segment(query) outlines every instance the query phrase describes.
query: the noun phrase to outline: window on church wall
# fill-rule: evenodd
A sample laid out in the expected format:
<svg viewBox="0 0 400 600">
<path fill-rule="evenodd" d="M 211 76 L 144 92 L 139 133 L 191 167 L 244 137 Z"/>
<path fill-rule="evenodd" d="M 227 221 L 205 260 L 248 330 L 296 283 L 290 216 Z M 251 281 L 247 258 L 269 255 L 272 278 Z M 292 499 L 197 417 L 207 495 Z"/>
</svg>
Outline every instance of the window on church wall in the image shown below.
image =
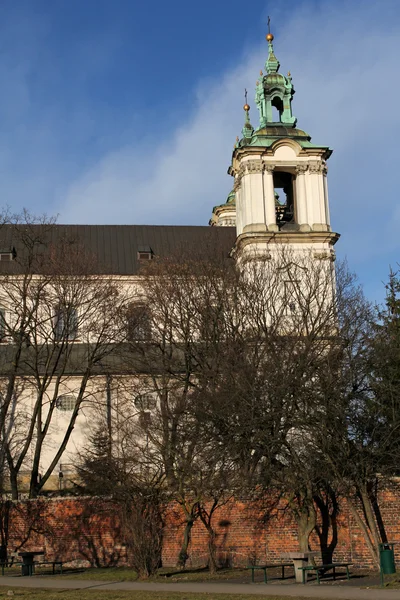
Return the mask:
<svg viewBox="0 0 400 600">
<path fill-rule="evenodd" d="M 127 333 L 128 341 L 148 341 L 151 337 L 151 317 L 149 309 L 145 304 L 134 303 L 129 306 L 127 313 Z"/>
<path fill-rule="evenodd" d="M 142 412 L 149 412 L 153 411 L 156 407 L 157 403 L 157 397 L 156 393 L 152 392 L 148 392 L 139 395 L 134 398 L 134 404 L 137 409 Z"/>
<path fill-rule="evenodd" d="M 294 175 L 289 172 L 279 171 L 275 170 L 273 176 L 274 184 L 275 204 L 277 224 L 280 226 L 290 223 L 296 223 L 295 204 L 295 188 L 294 183 L 295 179 Z"/>
<path fill-rule="evenodd" d="M 149 428 L 151 425 L 152 420 L 151 417 L 151 413 L 148 411 L 144 411 L 139 413 L 138 422 L 140 428 L 146 432 Z"/>
<path fill-rule="evenodd" d="M 0 343 L 6 341 L 6 313 L 4 308 L 0 306 Z"/>
<path fill-rule="evenodd" d="M 202 308 L 199 315 L 199 328 L 198 333 L 200 341 L 216 341 L 217 339 L 221 339 L 225 337 L 225 327 L 226 329 L 224 303 L 220 300 L 211 300 L 209 299 Z"/>
<path fill-rule="evenodd" d="M 54 336 L 57 341 L 66 340 L 76 340 L 78 337 L 78 314 L 77 309 L 71 306 L 67 307 L 67 306 L 58 305 L 55 309 L 54 322 Z"/>
<path fill-rule="evenodd" d="M 137 423 L 140 428 L 145 432 L 147 432 L 152 422 L 152 413 L 155 409 L 157 405 L 157 399 L 158 397 L 156 392 L 145 392 L 147 393 L 140 394 L 134 397 L 134 405 L 138 412 L 137 417 Z"/>
<path fill-rule="evenodd" d="M 76 397 L 70 394 L 66 394 L 61 396 L 57 397 L 56 402 L 56 408 L 61 411 L 67 412 L 71 412 L 74 410 L 76 403 Z"/>
<path fill-rule="evenodd" d="M 296 280 L 290 279 L 283 282 L 284 286 L 284 290 L 283 301 L 286 314 L 294 314 L 298 312 L 299 308 L 299 288 L 300 282 Z"/>
</svg>

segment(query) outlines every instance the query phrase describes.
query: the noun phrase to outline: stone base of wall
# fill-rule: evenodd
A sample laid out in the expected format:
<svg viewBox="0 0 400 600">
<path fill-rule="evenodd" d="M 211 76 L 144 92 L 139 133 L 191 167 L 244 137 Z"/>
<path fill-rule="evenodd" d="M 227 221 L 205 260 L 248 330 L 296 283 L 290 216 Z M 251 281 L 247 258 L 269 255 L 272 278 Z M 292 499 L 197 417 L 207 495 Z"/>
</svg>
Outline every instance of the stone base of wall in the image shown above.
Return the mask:
<svg viewBox="0 0 400 600">
<path fill-rule="evenodd" d="M 8 526 L 8 552 L 22 548 L 29 550 L 45 550 L 48 557 L 83 566 L 112 566 L 129 564 L 129 558 L 119 520 L 117 507 L 110 501 L 94 498 L 52 498 L 17 503 L 2 501 L 0 525 L 4 533 Z M 286 510 L 277 508 L 269 518 L 265 518 L 265 511 L 250 502 L 233 500 L 216 511 L 214 524 L 217 534 L 218 559 L 221 566 L 246 566 L 249 561 L 280 562 L 281 553 L 298 550 L 296 524 Z M 334 553 L 334 560 L 352 562 L 356 567 L 367 568 L 374 565 L 361 530 L 343 501 L 337 519 L 337 541 Z M 182 510 L 176 505 L 170 505 L 167 512 L 163 546 L 163 566 L 176 566 L 183 534 L 184 522 Z M 400 490 L 394 486 L 380 494 L 380 505 L 389 541 L 400 543 Z M 199 520 L 192 529 L 192 538 L 187 566 L 198 567 L 207 565 L 207 532 Z M 311 538 L 312 550 L 321 550 L 319 537 L 314 533 Z M 329 532 L 328 543 L 332 541 L 332 527 Z"/>
</svg>

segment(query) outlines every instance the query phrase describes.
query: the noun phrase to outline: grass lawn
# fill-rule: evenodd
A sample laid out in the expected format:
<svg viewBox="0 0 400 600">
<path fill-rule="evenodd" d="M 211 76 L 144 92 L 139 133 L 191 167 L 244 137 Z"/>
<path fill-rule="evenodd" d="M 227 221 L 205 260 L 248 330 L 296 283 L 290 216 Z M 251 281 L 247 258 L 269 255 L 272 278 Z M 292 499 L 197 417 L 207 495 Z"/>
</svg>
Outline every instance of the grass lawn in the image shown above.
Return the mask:
<svg viewBox="0 0 400 600">
<path fill-rule="evenodd" d="M 169 592 L 121 591 L 76 590 L 43 590 L 0 587 L 0 598 L 34 600 L 63 600 L 64 598 L 70 600 L 211 600 L 210 594 L 179 593 Z M 218 594 L 212 600 L 255 600 L 261 596 L 242 595 Z M 286 600 L 288 598 L 266 595 L 264 600 Z M 291 600 L 304 600 L 304 597 L 300 598 L 291 598 Z M 9 589 L 12 589 L 13 595 L 8 595 Z"/>
<path fill-rule="evenodd" d="M 385 576 L 385 588 L 392 589 L 400 589 L 400 577 L 398 573 L 397 575 L 387 576 Z"/>
</svg>

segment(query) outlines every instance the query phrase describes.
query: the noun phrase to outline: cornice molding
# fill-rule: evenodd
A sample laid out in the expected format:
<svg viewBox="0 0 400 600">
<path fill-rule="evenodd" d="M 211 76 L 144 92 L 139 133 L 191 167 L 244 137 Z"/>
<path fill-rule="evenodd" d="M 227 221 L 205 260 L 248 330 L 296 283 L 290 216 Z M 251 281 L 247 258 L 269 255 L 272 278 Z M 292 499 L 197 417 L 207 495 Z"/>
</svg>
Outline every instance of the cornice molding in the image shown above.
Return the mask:
<svg viewBox="0 0 400 600">
<path fill-rule="evenodd" d="M 258 232 L 248 232 L 240 234 L 237 238 L 233 249 L 234 253 L 241 253 L 246 246 L 258 244 L 272 245 L 289 244 L 305 244 L 328 243 L 332 246 L 339 240 L 340 234 L 333 232 L 312 232 L 314 231 L 302 232 L 298 231 L 294 232 L 266 232 L 262 233 Z"/>
</svg>

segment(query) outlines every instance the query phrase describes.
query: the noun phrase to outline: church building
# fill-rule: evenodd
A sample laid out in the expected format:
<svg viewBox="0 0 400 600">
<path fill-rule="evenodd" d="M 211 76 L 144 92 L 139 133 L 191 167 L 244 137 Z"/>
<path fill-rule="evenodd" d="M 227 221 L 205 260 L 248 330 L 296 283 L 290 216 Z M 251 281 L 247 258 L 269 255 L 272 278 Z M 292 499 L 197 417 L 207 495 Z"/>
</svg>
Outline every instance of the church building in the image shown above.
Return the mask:
<svg viewBox="0 0 400 600">
<path fill-rule="evenodd" d="M 276 258 L 283 247 L 288 248 L 293 256 L 309 253 L 316 261 L 334 261 L 334 245 L 340 236 L 331 230 L 327 180 L 327 162 L 332 152 L 328 147 L 313 143 L 309 134 L 297 127 L 297 120 L 292 111 L 294 88 L 290 71 L 286 76 L 279 72 L 280 64 L 274 53 L 273 35 L 268 33 L 268 57 L 257 81 L 255 101 L 258 112 L 257 118 L 251 114 L 249 103 L 244 104 L 244 123 L 240 138 L 236 140 L 228 173 L 233 179 L 233 188 L 224 204 L 215 206 L 208 226 L 98 225 L 48 225 L 45 234 L 47 244 L 55 246 L 63 243 L 65 264 L 68 265 L 68 240 L 72 239 L 94 257 L 91 271 L 101 282 L 106 297 L 106 278 L 114 278 L 127 290 L 140 288 L 140 267 L 158 258 L 167 258 L 182 250 L 194 256 L 212 254 L 217 243 L 224 256 L 243 263 L 250 260 Z M 38 362 L 31 357 L 38 356 L 47 365 L 56 360 L 64 360 L 60 354 L 55 359 L 50 338 L 46 341 L 47 355 L 43 358 L 43 343 L 37 341 L 29 328 L 28 320 L 34 314 L 21 305 L 16 308 L 14 282 L 25 278 L 31 287 L 39 279 L 46 270 L 35 270 L 26 252 L 35 244 L 35 231 L 43 231 L 43 225 L 4 224 L 0 229 L 0 391 L 7 418 L 2 435 L 11 452 L 22 448 L 25 453 L 22 468 L 17 455 L 14 462 L 18 465 L 18 478 L 24 474 L 29 478 L 30 463 L 40 456 L 37 478 L 46 473 L 46 486 L 58 486 L 65 477 L 75 449 L 82 447 L 88 432 L 89 416 L 76 405 L 88 396 L 96 396 L 96 378 L 104 381 L 103 394 L 105 410 L 109 410 L 110 396 L 110 368 L 102 358 L 96 358 L 96 368 L 86 383 L 88 388 L 82 392 L 83 365 L 87 357 L 79 348 L 85 338 L 79 324 L 79 315 L 74 311 L 67 313 L 59 300 L 55 308 L 48 307 L 47 322 L 52 324 L 53 343 L 76 347 L 68 362 L 69 369 L 73 358 L 82 370 L 78 376 L 63 371 L 63 376 L 57 379 L 57 368 L 53 372 L 54 381 L 43 383 L 42 398 L 48 398 L 40 408 L 37 392 L 33 393 L 28 389 L 33 375 L 26 366 Z M 18 412 L 19 392 L 28 406 L 27 412 L 38 411 L 37 418 L 43 419 L 43 434 L 52 436 L 37 451 L 40 434 L 30 431 L 31 441 L 28 445 L 21 428 L 12 439 Z M 13 464 L 11 455 L 1 457 L 3 462 Z M 28 279 L 23 265 L 29 264 Z M 18 427 L 23 428 L 27 424 L 20 420 Z M 66 430 L 69 437 L 64 445 Z"/>
</svg>

